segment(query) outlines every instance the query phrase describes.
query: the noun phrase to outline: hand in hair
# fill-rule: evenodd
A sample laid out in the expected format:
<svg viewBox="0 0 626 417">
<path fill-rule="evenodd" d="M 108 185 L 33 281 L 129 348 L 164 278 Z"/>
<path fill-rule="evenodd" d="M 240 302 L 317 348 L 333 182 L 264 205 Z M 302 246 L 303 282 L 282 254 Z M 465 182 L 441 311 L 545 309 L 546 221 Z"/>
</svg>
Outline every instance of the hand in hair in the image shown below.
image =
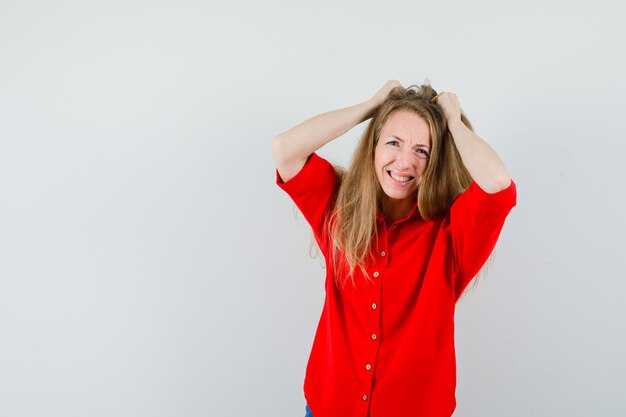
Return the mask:
<svg viewBox="0 0 626 417">
<path fill-rule="evenodd" d="M 506 168 L 498 155 L 487 142 L 478 136 L 462 121 L 460 104 L 456 94 L 448 92 L 441 92 L 432 99 L 441 107 L 447 120 L 448 129 L 451 134 L 462 161 L 470 175 L 480 188 L 488 193 L 496 193 L 508 187 L 511 183 L 511 179 Z"/>
<path fill-rule="evenodd" d="M 384 85 L 373 97 L 373 99 L 377 106 L 381 106 L 389 94 L 394 88 L 398 87 L 403 88 L 400 82 L 396 80 L 388 80 Z"/>
<path fill-rule="evenodd" d="M 459 101 L 457 95 L 453 93 L 449 92 L 442 92 L 433 98 L 433 101 L 437 103 L 442 109 L 447 120 L 448 124 L 461 119 L 461 110 Z"/>
<path fill-rule="evenodd" d="M 339 137 L 360 123 L 370 118 L 376 110 L 384 101 L 393 88 L 400 86 L 398 81 L 393 80 L 386 83 L 372 98 L 352 106 L 324 113 L 310 118 L 275 137 L 272 143 L 272 147 L 277 169 L 282 180 L 286 182 L 295 176 L 305 164 L 309 156 L 327 143 Z"/>
</svg>

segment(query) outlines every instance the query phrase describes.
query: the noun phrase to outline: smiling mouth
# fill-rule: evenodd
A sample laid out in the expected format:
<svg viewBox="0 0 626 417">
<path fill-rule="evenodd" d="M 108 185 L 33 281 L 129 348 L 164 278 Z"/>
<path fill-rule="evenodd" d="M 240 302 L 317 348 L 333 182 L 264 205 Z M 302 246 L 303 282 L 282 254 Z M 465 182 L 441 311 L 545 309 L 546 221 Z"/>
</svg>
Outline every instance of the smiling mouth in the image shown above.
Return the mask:
<svg viewBox="0 0 626 417">
<path fill-rule="evenodd" d="M 399 176 L 395 174 L 394 175 L 391 171 L 387 171 L 388 175 L 393 179 L 396 181 L 403 183 L 409 182 L 410 181 L 414 179 L 416 177 L 410 176 Z"/>
</svg>

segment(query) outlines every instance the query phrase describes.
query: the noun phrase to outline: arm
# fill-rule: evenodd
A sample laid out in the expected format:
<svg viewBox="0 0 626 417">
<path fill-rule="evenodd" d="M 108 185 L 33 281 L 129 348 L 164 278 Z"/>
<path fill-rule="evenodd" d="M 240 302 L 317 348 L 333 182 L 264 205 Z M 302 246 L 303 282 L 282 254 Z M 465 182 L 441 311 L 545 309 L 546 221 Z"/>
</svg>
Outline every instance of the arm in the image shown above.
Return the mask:
<svg viewBox="0 0 626 417">
<path fill-rule="evenodd" d="M 461 114 L 459 102 L 457 97 L 454 93 L 441 92 L 434 100 L 443 108 L 448 124 L 448 128 L 451 133 L 462 160 L 474 181 L 486 192 L 492 194 L 507 188 L 511 182 L 510 176 L 501 159 L 488 143 L 483 140 L 468 128 L 461 120 Z"/>
<path fill-rule="evenodd" d="M 295 176 L 299 172 L 306 162 L 308 157 L 324 145 L 342 135 L 358 124 L 370 118 L 375 110 L 379 107 L 392 89 L 401 84 L 397 81 L 388 81 L 373 97 L 361 103 L 345 108 L 321 114 L 305 121 L 275 137 L 273 141 L 273 153 L 277 169 L 283 181 L 287 181 Z"/>
</svg>

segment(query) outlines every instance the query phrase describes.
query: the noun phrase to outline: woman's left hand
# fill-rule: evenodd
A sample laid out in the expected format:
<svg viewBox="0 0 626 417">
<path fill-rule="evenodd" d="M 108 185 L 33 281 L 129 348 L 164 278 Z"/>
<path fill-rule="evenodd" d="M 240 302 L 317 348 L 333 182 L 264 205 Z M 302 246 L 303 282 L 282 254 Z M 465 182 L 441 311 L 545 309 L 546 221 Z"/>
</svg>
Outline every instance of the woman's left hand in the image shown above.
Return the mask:
<svg viewBox="0 0 626 417">
<path fill-rule="evenodd" d="M 458 98 L 455 93 L 447 92 L 441 92 L 433 98 L 433 101 L 437 103 L 441 107 L 449 124 L 453 121 L 461 119 L 461 111 L 460 104 Z"/>
</svg>

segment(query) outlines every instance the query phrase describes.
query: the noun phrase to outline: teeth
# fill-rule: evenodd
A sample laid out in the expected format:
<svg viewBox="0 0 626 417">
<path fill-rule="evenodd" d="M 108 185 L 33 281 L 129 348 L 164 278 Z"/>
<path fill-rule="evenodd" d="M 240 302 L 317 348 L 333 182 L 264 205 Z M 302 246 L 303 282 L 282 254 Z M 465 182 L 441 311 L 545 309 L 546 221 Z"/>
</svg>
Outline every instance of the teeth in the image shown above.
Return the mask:
<svg viewBox="0 0 626 417">
<path fill-rule="evenodd" d="M 406 182 L 413 178 L 411 177 L 403 177 L 392 174 L 394 173 L 389 172 L 390 176 L 397 181 L 402 182 Z"/>
</svg>

